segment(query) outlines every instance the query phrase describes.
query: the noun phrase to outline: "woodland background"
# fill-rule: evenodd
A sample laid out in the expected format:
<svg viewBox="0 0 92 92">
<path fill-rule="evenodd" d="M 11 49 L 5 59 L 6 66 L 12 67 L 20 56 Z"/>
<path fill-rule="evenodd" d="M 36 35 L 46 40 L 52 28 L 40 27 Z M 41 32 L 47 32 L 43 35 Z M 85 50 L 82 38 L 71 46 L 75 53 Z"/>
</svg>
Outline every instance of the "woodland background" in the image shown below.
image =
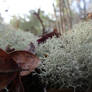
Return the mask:
<svg viewBox="0 0 92 92">
<path fill-rule="evenodd" d="M 6 50 L 7 45 L 8 46 L 17 50 L 24 50 L 30 43 L 30 42 L 34 43 L 35 47 L 36 47 L 35 51 L 36 55 L 40 58 L 41 62 L 41 63 L 38 68 L 42 71 L 39 75 L 40 75 L 44 84 L 49 88 L 58 88 L 69 87 L 71 86 L 75 88 L 79 87 L 83 88 L 83 90 L 91 89 L 92 83 L 92 0 L 86 1 L 88 0 L 56 0 L 55 3 L 56 1 L 55 5 L 53 2 L 53 9 L 54 13 L 51 18 L 50 15 L 46 15 L 45 12 L 40 9 L 36 10 L 31 10 L 29 11 L 29 15 L 25 14 L 24 18 L 20 16 L 16 16 L 14 15 L 8 24 L 5 23 L 1 12 L 0 19 L 0 48 Z M 53 37 L 46 40 L 47 41 L 38 45 L 37 40 L 38 39 L 44 35 L 49 33 L 52 32 L 56 28 L 58 33 L 62 35 L 58 37 L 54 36 Z M 76 9 L 72 6 L 75 1 L 76 3 Z M 82 7 L 81 5 L 81 1 L 83 5 Z M 7 11 L 4 12 L 8 12 L 8 9 Z"/>
</svg>

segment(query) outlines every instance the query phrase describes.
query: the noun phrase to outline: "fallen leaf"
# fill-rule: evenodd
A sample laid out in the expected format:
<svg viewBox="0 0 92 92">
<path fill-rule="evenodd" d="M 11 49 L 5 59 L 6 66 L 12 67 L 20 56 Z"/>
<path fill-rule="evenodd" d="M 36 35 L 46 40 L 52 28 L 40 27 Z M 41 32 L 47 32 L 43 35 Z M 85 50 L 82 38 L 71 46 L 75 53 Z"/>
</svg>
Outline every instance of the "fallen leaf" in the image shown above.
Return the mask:
<svg viewBox="0 0 92 92">
<path fill-rule="evenodd" d="M 0 50 L 0 89 L 4 89 L 11 81 L 15 79 L 16 76 L 19 69 L 17 64 L 16 64 L 12 58 L 10 58 L 8 54 L 1 49 Z"/>
<path fill-rule="evenodd" d="M 9 52 L 10 57 L 14 59 L 13 60 L 17 63 L 19 67 L 22 67 L 20 68 L 24 71 L 20 72 L 21 77 L 22 76 L 24 76 L 29 74 L 39 65 L 40 61 L 40 59 L 35 55 L 29 52 L 25 51 L 15 51 L 10 53 Z"/>
</svg>

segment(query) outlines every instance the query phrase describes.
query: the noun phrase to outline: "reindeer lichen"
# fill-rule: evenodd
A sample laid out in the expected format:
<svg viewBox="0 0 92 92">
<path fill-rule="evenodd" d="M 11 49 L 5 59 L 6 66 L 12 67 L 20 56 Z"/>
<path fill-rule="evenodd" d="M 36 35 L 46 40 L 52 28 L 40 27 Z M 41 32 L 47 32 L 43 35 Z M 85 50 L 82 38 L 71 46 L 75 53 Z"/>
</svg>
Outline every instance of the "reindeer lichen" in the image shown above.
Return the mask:
<svg viewBox="0 0 92 92">
<path fill-rule="evenodd" d="M 6 25 L 0 24 L 0 48 L 5 49 L 7 45 L 10 45 L 11 47 L 16 49 L 17 50 L 23 50 L 27 47 L 30 42 L 36 43 L 37 37 L 35 36 L 31 33 L 22 31 L 23 30 L 16 30 L 12 28 L 11 27 Z"/>
<path fill-rule="evenodd" d="M 53 37 L 52 39 L 49 39 L 45 42 L 47 43 L 42 44 L 37 48 L 37 52 L 40 57 L 41 61 L 42 59 L 42 63 L 39 67 L 44 70 L 40 75 L 44 78 L 43 79 L 47 84 L 47 86 L 52 87 L 56 87 L 56 89 L 58 84 L 58 88 L 63 87 L 67 87 L 71 86 L 75 87 L 80 86 L 85 88 L 92 83 L 90 83 L 90 80 L 92 80 L 92 46 L 92 21 L 88 21 L 90 22 L 84 22 L 74 25 L 73 29 L 70 31 L 69 31 L 62 35 L 62 37 L 60 38 Z M 45 53 L 48 56 L 46 57 L 45 58 Z"/>
</svg>

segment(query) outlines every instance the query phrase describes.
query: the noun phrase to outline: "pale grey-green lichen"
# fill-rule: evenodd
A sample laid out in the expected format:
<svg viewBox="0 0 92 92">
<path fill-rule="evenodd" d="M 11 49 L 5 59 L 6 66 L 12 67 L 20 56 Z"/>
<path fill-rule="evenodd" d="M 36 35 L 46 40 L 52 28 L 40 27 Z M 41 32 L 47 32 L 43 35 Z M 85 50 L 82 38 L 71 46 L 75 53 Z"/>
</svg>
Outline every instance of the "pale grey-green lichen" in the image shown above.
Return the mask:
<svg viewBox="0 0 92 92">
<path fill-rule="evenodd" d="M 72 87 L 83 86 L 83 87 L 86 86 L 86 87 L 91 83 L 89 83 L 92 79 L 91 75 L 92 77 L 92 21 L 88 21 L 90 22 L 83 22 L 75 25 L 72 30 L 63 34 L 61 38 L 57 38 L 53 37 L 52 39 L 49 39 L 45 42 L 47 43 L 42 44 L 37 48 L 37 52 L 40 57 L 41 61 L 42 59 L 42 63 L 39 67 L 44 70 L 40 75 L 42 76 L 44 81 L 46 82 L 49 87 L 58 87 L 58 88 L 67 86 L 65 87 L 74 86 Z M 44 56 L 47 55 L 47 57 Z"/>
<path fill-rule="evenodd" d="M 32 42 L 35 44 L 37 39 L 38 38 L 31 33 L 22 31 L 23 30 L 16 30 L 11 27 L 8 25 L 6 25 L 0 24 L 0 48 L 4 49 L 5 51 L 6 46 L 10 45 L 11 47 L 16 49 L 17 50 L 22 50 L 26 49 L 29 43 Z"/>
</svg>

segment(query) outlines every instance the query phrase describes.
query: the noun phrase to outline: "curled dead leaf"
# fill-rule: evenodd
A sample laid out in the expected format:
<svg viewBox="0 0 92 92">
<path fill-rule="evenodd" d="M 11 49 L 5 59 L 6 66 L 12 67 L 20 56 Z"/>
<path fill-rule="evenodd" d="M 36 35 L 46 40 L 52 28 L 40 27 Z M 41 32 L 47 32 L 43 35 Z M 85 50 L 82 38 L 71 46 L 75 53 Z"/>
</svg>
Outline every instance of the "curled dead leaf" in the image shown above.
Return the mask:
<svg viewBox="0 0 92 92">
<path fill-rule="evenodd" d="M 40 62 L 39 58 L 35 55 L 29 52 L 25 51 L 16 51 L 9 53 L 7 53 L 1 49 L 0 50 L 0 92 L 5 92 L 1 89 L 5 89 L 8 85 L 9 89 L 9 92 L 24 92 L 24 90 L 21 80 L 21 76 L 24 76 L 29 74 L 37 67 Z"/>
<path fill-rule="evenodd" d="M 1 49 L 0 50 L 0 89 L 4 89 L 12 80 L 14 80 L 17 74 L 18 70 L 18 66 L 14 61 L 14 60 L 10 58 L 8 54 Z M 17 73 L 16 71 L 17 69 Z"/>
<path fill-rule="evenodd" d="M 35 55 L 29 52 L 25 51 L 15 51 L 11 53 L 9 53 L 9 54 L 12 59 L 17 63 L 19 67 L 21 67 L 22 70 L 25 70 L 21 72 L 20 75 L 23 76 L 30 74 L 39 64 L 40 63 L 40 59 Z"/>
</svg>

